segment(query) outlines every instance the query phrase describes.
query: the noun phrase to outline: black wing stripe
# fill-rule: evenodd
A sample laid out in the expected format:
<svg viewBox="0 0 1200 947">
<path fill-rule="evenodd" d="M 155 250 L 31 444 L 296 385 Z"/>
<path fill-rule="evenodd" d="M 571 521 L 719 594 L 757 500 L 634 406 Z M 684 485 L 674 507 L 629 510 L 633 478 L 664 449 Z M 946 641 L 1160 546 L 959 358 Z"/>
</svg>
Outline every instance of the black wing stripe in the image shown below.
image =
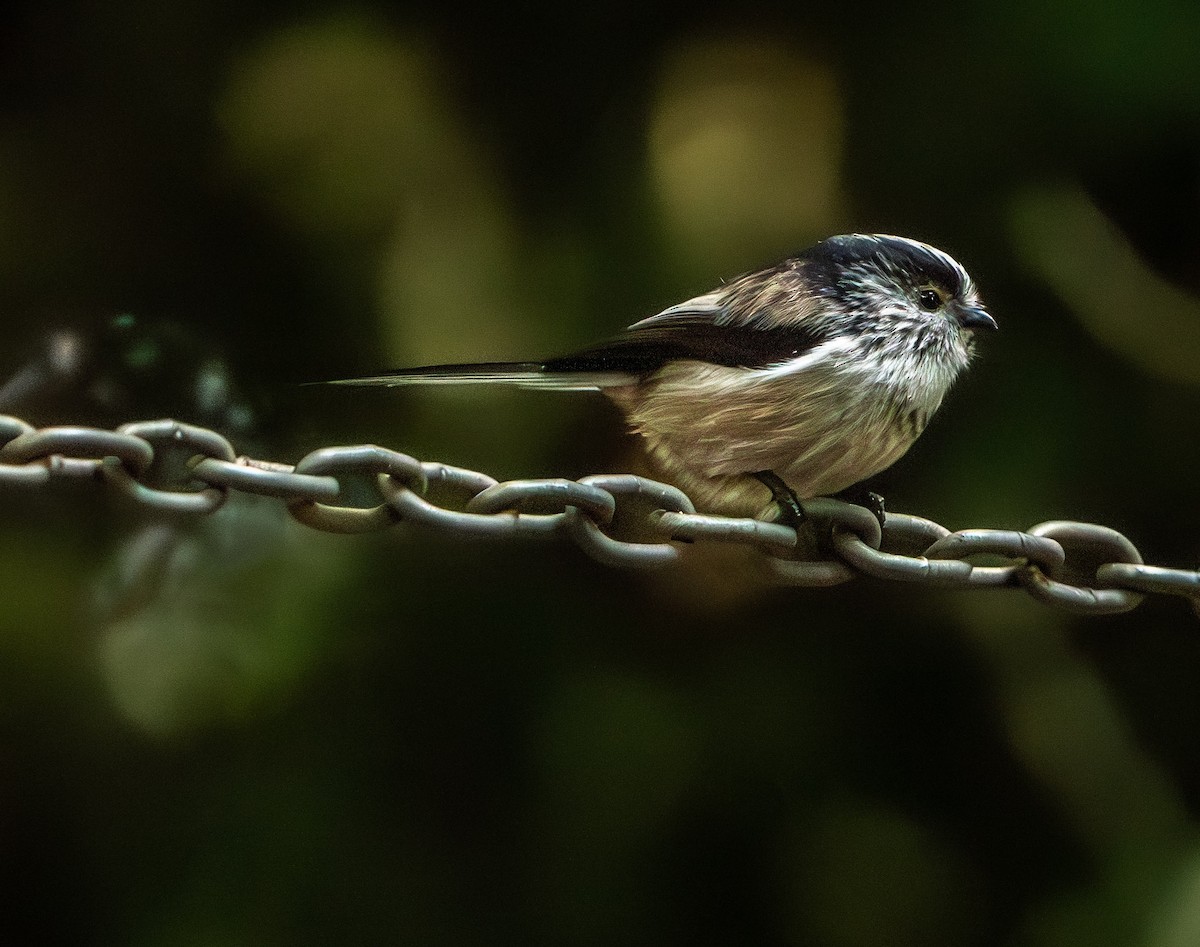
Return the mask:
<svg viewBox="0 0 1200 947">
<path fill-rule="evenodd" d="M 605 344 L 546 362 L 544 368 L 548 372 L 624 372 L 637 375 L 645 375 L 657 370 L 666 362 L 680 359 L 701 361 L 716 365 L 754 369 L 777 365 L 810 351 L 822 340 L 811 332 L 796 326 L 785 326 L 767 329 L 736 325 L 715 325 L 710 322 L 673 321 L 659 326 L 653 325 L 631 331 Z"/>
</svg>

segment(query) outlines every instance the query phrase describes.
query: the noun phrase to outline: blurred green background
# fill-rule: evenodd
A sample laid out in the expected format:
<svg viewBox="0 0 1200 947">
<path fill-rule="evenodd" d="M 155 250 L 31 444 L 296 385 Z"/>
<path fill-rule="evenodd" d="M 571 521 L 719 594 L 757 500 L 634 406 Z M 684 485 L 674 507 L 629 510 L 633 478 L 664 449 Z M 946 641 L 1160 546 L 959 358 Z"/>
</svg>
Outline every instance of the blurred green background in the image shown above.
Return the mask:
<svg viewBox="0 0 1200 947">
<path fill-rule="evenodd" d="M 834 232 L 897 232 L 942 246 L 969 267 L 1003 328 L 914 451 L 880 480 L 890 506 L 960 528 L 1083 518 L 1124 530 L 1152 562 L 1194 567 L 1200 559 L 1196 482 L 1200 396 L 1200 8 L 1194 3 L 928 3 L 508 4 L 13 2 L 0 15 L 0 382 L 37 358 L 52 337 L 86 340 L 85 368 L 53 393 L 10 407 L 31 423 L 111 423 L 169 415 L 219 426 L 250 455 L 292 462 L 319 445 L 373 442 L 507 478 L 627 470 L 636 455 L 601 400 L 521 393 L 352 391 L 297 384 L 421 362 L 539 356 L 565 351 Z M 961 593 L 860 582 L 833 590 L 769 589 L 684 569 L 656 577 L 606 570 L 567 545 L 465 544 L 414 531 L 353 538 L 315 534 L 285 519 L 278 504 L 243 500 L 198 525 L 162 527 L 92 486 L 0 495 L 0 844 L 6 932 L 27 943 L 152 945 L 519 944 L 1023 945 L 1189 947 L 1200 942 L 1200 622 L 1183 601 L 1153 600 L 1119 618 L 1073 619 L 1012 593 Z M 150 581 L 134 581 L 148 550 L 165 550 Z"/>
</svg>

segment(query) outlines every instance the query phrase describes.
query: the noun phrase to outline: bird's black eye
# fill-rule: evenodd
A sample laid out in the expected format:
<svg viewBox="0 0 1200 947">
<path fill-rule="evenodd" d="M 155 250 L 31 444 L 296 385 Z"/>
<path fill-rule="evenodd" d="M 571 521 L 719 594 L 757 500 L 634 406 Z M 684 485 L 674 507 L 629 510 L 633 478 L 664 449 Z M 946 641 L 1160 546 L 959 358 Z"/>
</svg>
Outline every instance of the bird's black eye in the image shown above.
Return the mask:
<svg viewBox="0 0 1200 947">
<path fill-rule="evenodd" d="M 918 294 L 918 300 L 922 308 L 930 312 L 937 311 L 941 306 L 943 302 L 942 298 L 934 289 L 923 289 Z"/>
</svg>

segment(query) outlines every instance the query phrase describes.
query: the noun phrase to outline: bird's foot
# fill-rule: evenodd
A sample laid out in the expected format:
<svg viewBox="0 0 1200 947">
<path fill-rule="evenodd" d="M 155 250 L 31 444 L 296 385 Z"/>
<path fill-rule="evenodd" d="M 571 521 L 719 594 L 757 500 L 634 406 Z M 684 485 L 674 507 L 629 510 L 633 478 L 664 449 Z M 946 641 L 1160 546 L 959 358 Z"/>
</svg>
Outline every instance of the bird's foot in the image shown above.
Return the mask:
<svg viewBox="0 0 1200 947">
<path fill-rule="evenodd" d="M 836 499 L 864 507 L 870 511 L 878 521 L 881 529 L 885 528 L 886 512 L 883 496 L 856 485 L 841 491 L 834 495 Z"/>
<path fill-rule="evenodd" d="M 772 497 L 780 509 L 782 522 L 796 530 L 806 521 L 807 517 L 796 494 L 778 475 L 769 470 L 756 472 L 751 474 L 771 491 Z"/>
</svg>

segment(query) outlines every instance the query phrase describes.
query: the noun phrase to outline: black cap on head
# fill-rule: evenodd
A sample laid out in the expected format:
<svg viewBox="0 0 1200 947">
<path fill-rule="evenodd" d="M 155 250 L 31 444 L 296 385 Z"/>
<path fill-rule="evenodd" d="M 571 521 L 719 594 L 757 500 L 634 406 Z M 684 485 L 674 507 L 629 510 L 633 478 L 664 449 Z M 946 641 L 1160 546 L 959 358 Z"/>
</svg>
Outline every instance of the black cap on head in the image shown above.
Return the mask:
<svg viewBox="0 0 1200 947">
<path fill-rule="evenodd" d="M 870 235 L 852 234 L 832 237 L 816 245 L 801 256 L 809 262 L 808 270 L 821 282 L 833 289 L 847 272 L 867 266 L 875 266 L 884 272 L 914 284 L 930 283 L 941 287 L 954 296 L 963 295 L 971 286 L 970 278 L 960 264 L 947 254 L 919 241 L 888 235 Z"/>
</svg>

